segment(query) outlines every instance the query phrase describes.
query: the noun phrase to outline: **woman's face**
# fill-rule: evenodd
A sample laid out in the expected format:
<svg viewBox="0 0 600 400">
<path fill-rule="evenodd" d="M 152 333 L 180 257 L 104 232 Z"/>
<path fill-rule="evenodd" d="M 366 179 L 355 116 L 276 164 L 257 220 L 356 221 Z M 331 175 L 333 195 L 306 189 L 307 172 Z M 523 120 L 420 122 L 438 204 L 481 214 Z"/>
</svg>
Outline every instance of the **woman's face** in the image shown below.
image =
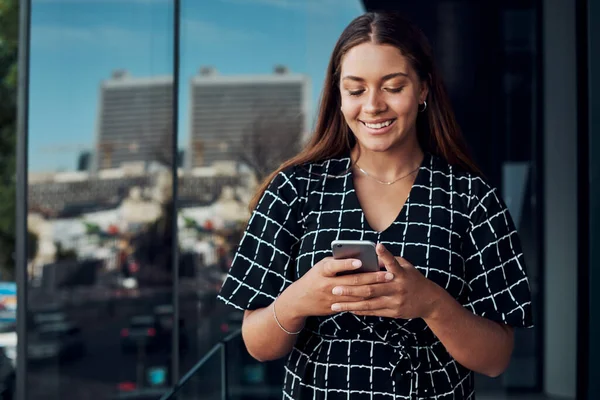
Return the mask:
<svg viewBox="0 0 600 400">
<path fill-rule="evenodd" d="M 409 62 L 396 47 L 389 45 L 381 45 L 368 42 L 356 46 L 349 50 L 342 59 L 340 80 L 341 110 L 348 125 L 351 129 L 362 148 L 373 151 L 382 152 L 401 146 L 407 139 L 416 138 L 416 122 L 419 106 L 426 99 L 428 88 L 422 83 Z"/>
</svg>

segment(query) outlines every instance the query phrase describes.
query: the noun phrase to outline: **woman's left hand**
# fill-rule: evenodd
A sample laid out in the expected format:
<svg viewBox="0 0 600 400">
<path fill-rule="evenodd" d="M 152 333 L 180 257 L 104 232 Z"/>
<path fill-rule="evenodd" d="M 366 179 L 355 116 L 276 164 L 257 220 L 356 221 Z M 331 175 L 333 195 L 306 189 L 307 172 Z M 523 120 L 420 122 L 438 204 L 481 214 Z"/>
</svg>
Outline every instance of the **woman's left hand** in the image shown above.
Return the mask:
<svg viewBox="0 0 600 400">
<path fill-rule="evenodd" d="M 393 274 L 394 278 L 388 282 L 357 286 L 336 286 L 333 290 L 333 294 L 338 295 L 361 297 L 365 300 L 354 302 L 340 302 L 332 304 L 332 310 L 339 312 L 347 311 L 359 315 L 408 319 L 429 317 L 434 311 L 438 300 L 442 297 L 443 289 L 439 286 L 422 275 L 412 264 L 400 257 L 394 257 L 382 244 L 378 244 L 376 249 L 380 261 L 385 267 L 388 272 Z"/>
</svg>

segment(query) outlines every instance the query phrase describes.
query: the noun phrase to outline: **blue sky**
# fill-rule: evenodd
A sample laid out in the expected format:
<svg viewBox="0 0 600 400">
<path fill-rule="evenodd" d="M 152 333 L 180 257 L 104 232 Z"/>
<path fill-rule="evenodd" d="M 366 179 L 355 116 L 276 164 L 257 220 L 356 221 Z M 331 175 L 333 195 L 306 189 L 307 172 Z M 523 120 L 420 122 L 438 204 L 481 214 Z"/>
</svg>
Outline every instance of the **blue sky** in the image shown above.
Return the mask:
<svg viewBox="0 0 600 400">
<path fill-rule="evenodd" d="M 77 156 L 81 150 L 93 148 L 100 81 L 110 77 L 112 70 L 125 68 L 133 75 L 142 77 L 173 74 L 172 59 L 173 8 L 171 0 L 32 0 L 29 143 L 29 171 L 70 170 L 75 169 Z M 180 113 L 179 144 L 186 142 L 188 82 L 201 66 L 212 65 L 222 74 L 271 74 L 274 64 L 286 64 L 292 71 L 307 74 L 311 79 L 313 109 L 320 93 L 325 69 L 335 41 L 346 25 L 363 11 L 359 0 L 181 0 L 182 10 Z"/>
</svg>

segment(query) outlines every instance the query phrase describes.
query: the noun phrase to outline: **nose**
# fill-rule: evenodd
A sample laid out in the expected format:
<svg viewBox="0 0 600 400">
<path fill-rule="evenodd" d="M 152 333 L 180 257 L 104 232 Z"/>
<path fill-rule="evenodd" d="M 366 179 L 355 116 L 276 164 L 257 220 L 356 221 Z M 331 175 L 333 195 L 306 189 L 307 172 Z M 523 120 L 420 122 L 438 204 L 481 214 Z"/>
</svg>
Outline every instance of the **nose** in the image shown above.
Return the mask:
<svg viewBox="0 0 600 400">
<path fill-rule="evenodd" d="M 363 106 L 363 112 L 370 114 L 378 114 L 386 110 L 387 105 L 386 104 L 381 93 L 377 89 L 369 92 L 368 96 L 366 98 L 366 102 Z"/>
</svg>

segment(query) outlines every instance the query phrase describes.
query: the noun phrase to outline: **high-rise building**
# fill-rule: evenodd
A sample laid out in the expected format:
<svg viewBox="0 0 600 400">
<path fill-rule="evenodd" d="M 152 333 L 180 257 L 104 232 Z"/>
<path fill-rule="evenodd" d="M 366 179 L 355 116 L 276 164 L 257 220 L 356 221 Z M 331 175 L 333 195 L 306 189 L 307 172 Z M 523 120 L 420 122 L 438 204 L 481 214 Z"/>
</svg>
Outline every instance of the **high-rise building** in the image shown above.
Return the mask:
<svg viewBox="0 0 600 400">
<path fill-rule="evenodd" d="M 92 158 L 92 154 L 91 152 L 86 150 L 81 152 L 80 153 L 78 157 L 77 164 L 77 168 L 76 170 L 81 172 L 85 171 L 89 171 L 91 163 Z"/>
<path fill-rule="evenodd" d="M 172 116 L 173 80 L 171 76 L 143 78 L 132 77 L 125 71 L 120 70 L 113 73 L 112 77 L 102 82 L 100 88 L 100 98 L 97 122 L 97 145 L 95 161 L 97 169 L 119 168 L 123 163 L 136 162 L 169 162 L 172 158 L 170 147 L 172 138 Z"/>
<path fill-rule="evenodd" d="M 191 168 L 210 165 L 216 162 L 225 161 L 244 162 L 251 165 L 254 160 L 264 161 L 264 159 L 276 157 L 282 151 L 296 146 L 308 129 L 309 107 L 309 91 L 310 79 L 306 75 L 290 73 L 285 66 L 277 66 L 272 74 L 223 76 L 211 68 L 202 68 L 199 73 L 191 79 L 189 115 L 189 145 L 186 157 L 186 167 Z"/>
</svg>

